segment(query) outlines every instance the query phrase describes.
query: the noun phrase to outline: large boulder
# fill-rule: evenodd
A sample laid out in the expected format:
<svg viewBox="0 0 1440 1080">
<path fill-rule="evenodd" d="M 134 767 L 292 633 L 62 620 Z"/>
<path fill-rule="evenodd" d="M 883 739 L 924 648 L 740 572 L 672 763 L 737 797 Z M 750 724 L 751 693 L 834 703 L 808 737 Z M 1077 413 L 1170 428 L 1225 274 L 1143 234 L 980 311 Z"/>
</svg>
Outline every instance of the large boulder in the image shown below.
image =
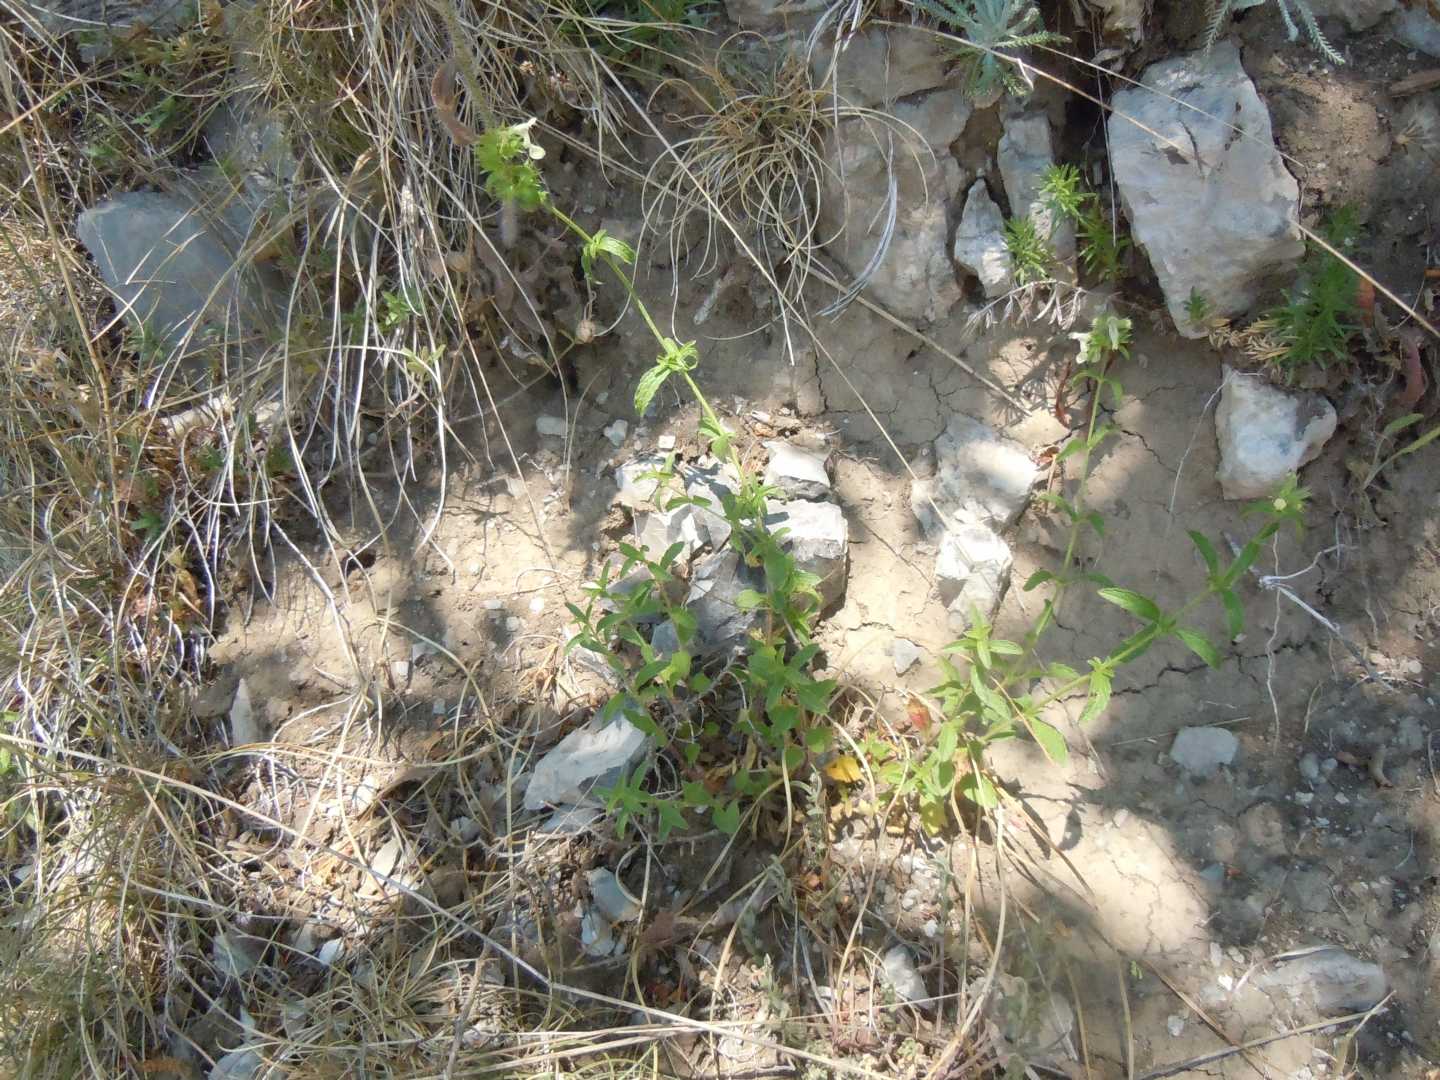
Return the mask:
<svg viewBox="0 0 1440 1080">
<path fill-rule="evenodd" d="M 1246 312 L 1273 280 L 1292 271 L 1305 252 L 1298 226 L 1298 187 L 1274 145 L 1269 113 L 1242 67 L 1237 49 L 1227 40 L 1210 49 L 1151 65 L 1142 76 L 1141 87 L 1115 93 L 1109 131 L 1113 171 L 1134 238 L 1150 259 L 1176 327 L 1184 337 L 1204 338 L 1208 325 L 1191 317 L 1187 307 L 1193 294 L 1204 298 L 1207 314 L 1230 317 Z"/>
<path fill-rule="evenodd" d="M 1290 474 L 1315 458 L 1336 430 L 1337 414 L 1328 400 L 1315 393 L 1297 393 L 1281 389 L 1256 376 L 1227 369 L 1215 418 L 1220 460 L 1217 476 L 1226 499 L 1257 499 L 1272 494 Z"/>
<path fill-rule="evenodd" d="M 949 61 L 947 53 L 936 36 L 919 30 L 893 32 L 874 27 L 848 37 L 839 50 L 829 43 L 815 50 L 812 61 L 812 70 L 817 81 L 834 88 L 847 104 L 870 107 L 892 103 L 914 94 L 941 86 L 946 80 Z M 744 3 L 765 2 L 761 0 L 740 0 Z"/>
</svg>

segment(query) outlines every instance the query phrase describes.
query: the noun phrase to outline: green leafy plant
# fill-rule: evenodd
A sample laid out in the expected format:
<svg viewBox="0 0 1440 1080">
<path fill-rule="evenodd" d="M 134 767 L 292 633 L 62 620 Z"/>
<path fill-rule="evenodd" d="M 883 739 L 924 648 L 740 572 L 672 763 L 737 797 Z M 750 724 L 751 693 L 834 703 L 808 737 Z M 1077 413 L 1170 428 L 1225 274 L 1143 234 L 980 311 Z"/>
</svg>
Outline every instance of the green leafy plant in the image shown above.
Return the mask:
<svg viewBox="0 0 1440 1080">
<path fill-rule="evenodd" d="M 1359 329 L 1359 310 L 1357 296 L 1358 275 L 1328 251 L 1315 247 L 1301 269 L 1301 284 L 1286 295 L 1286 303 L 1268 312 L 1266 318 L 1274 324 L 1273 337 L 1285 351 L 1279 362 L 1288 367 L 1313 363 L 1324 367 L 1349 360 L 1348 342 Z M 1352 209 L 1342 207 L 1322 226 L 1321 233 L 1330 245 L 1342 252 L 1353 247 L 1359 231 L 1358 221 Z"/>
<path fill-rule="evenodd" d="M 619 687 L 599 712 L 603 720 L 621 715 L 653 738 L 660 753 L 671 755 L 682 780 L 677 791 L 655 791 L 641 766 L 604 795 L 622 829 L 654 820 L 662 837 L 699 814 L 724 831 L 737 832 L 746 814 L 764 806 L 769 795 L 790 785 L 829 751 L 832 739 L 829 714 L 837 683 L 814 675 L 819 649 L 810 639 L 821 605 L 818 577 L 801 569 L 785 546 L 783 533 L 766 524 L 768 501 L 778 495 L 736 452 L 732 435 L 695 381 L 700 355 L 696 343 L 675 341 L 660 330 L 629 274 L 635 251 L 603 231 L 587 232 L 546 195 L 536 162 L 543 156 L 530 141 L 528 123 L 485 135 L 475 158 L 487 175 L 487 190 L 513 208 L 546 211 L 577 236 L 586 277 L 605 269 L 621 286 L 660 348 L 655 362 L 636 385 L 633 404 L 643 416 L 664 383 L 676 379 L 700 408 L 700 433 L 737 481 L 714 500 L 682 494 L 664 500 L 667 511 L 693 504 L 722 515 L 729 526 L 728 545 L 755 574 L 757 587 L 740 592 L 736 606 L 755 615 L 755 627 L 746 643 L 743 659 L 727 663 L 719 673 L 702 670 L 695 663 L 696 619 L 682 603 L 683 584 L 674 567 L 684 545 L 675 543 L 657 559 L 630 544 L 620 544 L 621 566 L 586 588 L 587 605 L 568 605 L 579 629 L 567 646 L 601 656 Z M 658 647 L 646 628 L 664 622 L 673 630 L 673 647 Z M 706 750 L 716 762 L 746 761 L 745 769 L 707 768 Z M 665 490 L 675 476 L 669 469 L 657 470 L 655 478 Z"/>
<path fill-rule="evenodd" d="M 1000 639 L 982 612 L 973 612 L 968 630 L 946 649 L 941 665 L 944 678 L 931 692 L 938 704 L 939 717 L 918 753 L 903 753 L 892 744 L 872 738 L 863 747 L 875 766 L 877 780 L 918 801 L 925 827 L 936 831 L 960 813 L 959 799 L 984 807 L 995 807 L 1005 795 L 986 764 L 987 750 L 1001 739 L 1029 737 L 1053 763 L 1065 762 L 1068 751 L 1063 733 L 1044 717 L 1058 703 L 1083 694 L 1080 722 L 1093 721 L 1107 709 L 1118 672 L 1157 644 L 1172 638 L 1212 668 L 1222 662 L 1221 652 L 1190 620 L 1207 601 L 1220 604 L 1232 639 L 1242 631 L 1243 609 L 1235 588 L 1267 543 L 1287 523 L 1299 527 L 1307 494 L 1292 478 L 1273 497 L 1246 508 L 1264 520 L 1231 561 L 1222 560 L 1214 543 L 1197 531 L 1189 535 L 1205 567 L 1206 577 L 1187 600 L 1168 611 L 1152 598 L 1083 568 L 1078 557 L 1083 535 L 1104 535 L 1104 518 L 1085 506 L 1085 488 L 1092 456 L 1116 431 L 1102 419 L 1102 398 L 1108 396 L 1117 407 L 1124 395 L 1120 383 L 1107 371 L 1112 360 L 1127 354 L 1131 321 L 1102 313 L 1081 338 L 1079 378 L 1093 386 L 1088 424 L 1062 451 L 1056 461 L 1076 460 L 1079 476 L 1071 496 L 1051 492 L 1041 498 L 1070 522 L 1064 554 L 1056 571 L 1038 571 L 1023 585 L 1027 593 L 1048 585 L 1050 593 L 1021 639 Z M 1089 587 L 1100 601 L 1119 607 L 1136 621 L 1136 628 L 1103 656 L 1089 658 L 1086 670 L 1040 657 L 1040 644 L 1054 624 L 1060 598 L 1077 587 Z"/>
<path fill-rule="evenodd" d="M 1033 85 L 1023 62 L 1015 54 L 1032 46 L 1065 44 L 1068 40 L 1062 35 L 1044 29 L 1039 10 L 1028 0 L 914 0 L 914 6 L 965 37 L 958 49 L 966 90 L 973 97 L 984 98 L 1004 90 L 1021 96 Z"/>
<path fill-rule="evenodd" d="M 1388 468 L 1398 460 L 1423 448 L 1440 437 L 1440 426 L 1433 427 L 1398 449 L 1386 453 L 1387 448 L 1395 446 L 1395 438 L 1424 419 L 1423 414 L 1411 413 L 1400 417 L 1386 425 L 1377 438 L 1369 462 L 1347 461 L 1351 474 L 1357 478 L 1359 490 L 1363 492 Z"/>
<path fill-rule="evenodd" d="M 1117 281 L 1123 274 L 1123 255 L 1130 245 L 1129 238 L 1119 233 L 1101 206 L 1098 196 L 1086 189 L 1079 170 L 1073 165 L 1062 164 L 1049 167 L 1042 176 L 1041 199 L 1059 218 L 1067 219 L 1075 225 L 1078 251 L 1085 271 L 1100 281 Z"/>
<path fill-rule="evenodd" d="M 1007 220 L 1004 227 L 1004 239 L 1011 262 L 1012 277 L 1017 285 L 1024 286 L 1049 278 L 1054 262 L 1054 255 L 1047 239 L 1041 233 L 1035 222 L 1030 217 L 1020 217 Z"/>
<path fill-rule="evenodd" d="M 1209 319 L 1212 309 L 1209 300 L 1197 290 L 1193 288 L 1186 302 L 1186 313 L 1190 321 L 1198 325 L 1204 325 Z"/>
<path fill-rule="evenodd" d="M 1274 0 L 1284 22 L 1291 42 L 1297 40 L 1302 26 L 1313 48 L 1335 65 L 1344 65 L 1344 59 L 1330 44 L 1319 27 L 1315 14 L 1305 0 Z M 1218 38 L 1231 15 L 1236 11 L 1254 4 L 1250 3 L 1241 4 L 1239 0 L 1208 0 L 1209 14 L 1205 37 L 1205 48 L 1210 48 Z"/>
</svg>

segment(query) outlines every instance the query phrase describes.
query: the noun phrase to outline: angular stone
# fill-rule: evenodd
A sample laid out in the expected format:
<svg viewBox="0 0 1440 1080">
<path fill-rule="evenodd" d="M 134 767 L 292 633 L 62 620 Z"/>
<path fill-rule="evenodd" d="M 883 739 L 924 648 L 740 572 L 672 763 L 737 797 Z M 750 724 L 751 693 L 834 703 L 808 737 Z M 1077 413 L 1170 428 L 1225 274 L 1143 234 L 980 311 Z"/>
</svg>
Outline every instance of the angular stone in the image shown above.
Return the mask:
<svg viewBox="0 0 1440 1080">
<path fill-rule="evenodd" d="M 565 418 L 542 414 L 535 416 L 535 427 L 538 434 L 543 437 L 565 438 L 568 433 L 568 425 Z"/>
<path fill-rule="evenodd" d="M 1226 499 L 1255 499 L 1271 495 L 1290 474 L 1316 458 L 1336 429 L 1337 415 L 1328 400 L 1318 394 L 1293 392 L 1276 387 L 1260 377 L 1226 369 L 1220 402 L 1216 412 L 1216 432 L 1220 455 L 1217 477 Z"/>
<path fill-rule="evenodd" d="M 1305 0 L 1316 18 L 1335 18 L 1343 20 L 1352 33 L 1363 31 L 1371 28 L 1400 7 L 1400 0 Z M 1424 10 L 1423 4 L 1413 10 Z"/>
<path fill-rule="evenodd" d="M 1440 22 L 1423 5 L 1411 8 L 1407 7 L 1394 17 L 1391 24 L 1393 35 L 1401 44 L 1436 58 L 1440 58 Z"/>
<path fill-rule="evenodd" d="M 838 602 L 845 592 L 848 563 L 848 524 L 840 507 L 833 503 L 795 500 L 768 514 L 764 522 L 771 531 L 786 530 L 781 542 L 801 570 L 815 574 L 821 579 L 817 587 L 826 610 Z"/>
<path fill-rule="evenodd" d="M 952 522 L 941 538 L 935 566 L 936 588 L 947 608 L 951 630 L 960 634 L 971 627 L 976 613 L 983 619 L 993 619 L 1007 589 L 1013 560 L 1009 547 L 1002 538 L 984 523 L 972 520 Z"/>
<path fill-rule="evenodd" d="M 641 915 L 642 909 L 638 901 L 626 891 L 612 872 L 604 868 L 596 868 L 588 873 L 588 883 L 595 906 L 602 915 L 612 923 L 634 922 Z"/>
<path fill-rule="evenodd" d="M 640 762 L 649 750 L 649 738 L 623 716 L 616 716 L 607 723 L 597 715 L 590 722 L 567 735 L 537 763 L 524 797 L 524 805 L 527 810 L 539 810 L 550 806 L 600 804 L 599 791 L 614 786 Z"/>
<path fill-rule="evenodd" d="M 820 206 L 822 232 L 835 238 L 826 247 L 855 277 L 868 272 L 867 287 L 871 297 L 905 319 L 933 321 L 945 317 L 962 295 L 946 250 L 948 205 L 961 187 L 962 173 L 948 146 L 962 132 L 972 106 L 957 91 L 945 90 L 896 108 L 910 118 L 920 142 L 899 132 L 893 139 L 873 124 L 851 119 L 841 124 L 831 142 Z M 887 233 L 891 184 L 895 192 L 894 222 L 883 257 L 874 262 Z"/>
<path fill-rule="evenodd" d="M 1389 980 L 1381 966 L 1360 959 L 1338 948 L 1326 948 L 1279 963 L 1274 970 L 1262 974 L 1255 980 L 1262 990 L 1284 992 L 1298 1006 L 1323 1016 L 1362 1011 L 1372 1008 L 1389 992 Z"/>
<path fill-rule="evenodd" d="M 198 23 L 199 13 L 197 0 L 37 0 L 22 0 L 20 8 L 53 35 L 84 34 L 79 54 L 88 62 L 109 54 L 111 39 L 143 29 L 159 36 L 175 34 Z"/>
<path fill-rule="evenodd" d="M 1040 194 L 1045 172 L 1055 163 L 1050 124 L 1044 112 L 1015 114 L 1004 121 L 1004 132 L 998 144 L 997 157 L 1012 217 L 1028 216 L 1043 237 L 1047 237 L 1061 268 L 1073 268 L 1076 252 L 1074 225 L 1046 205 Z"/>
<path fill-rule="evenodd" d="M 621 505 L 633 510 L 645 509 L 651 505 L 661 486 L 661 481 L 645 475 L 665 470 L 666 454 L 647 454 L 635 458 L 619 466 L 614 472 L 619 490 L 615 500 Z"/>
<path fill-rule="evenodd" d="M 902 945 L 895 945 L 882 958 L 882 965 L 885 976 L 897 999 L 903 1002 L 915 1002 L 924 1001 L 930 996 L 923 979 L 908 948 Z"/>
<path fill-rule="evenodd" d="M 695 565 L 685 606 L 697 621 L 697 647 L 708 653 L 720 653 L 742 645 L 750 631 L 758 625 L 759 617 L 754 610 L 742 610 L 737 603 L 738 596 L 745 590 L 764 591 L 764 576 L 759 570 L 745 566 L 738 554 L 730 549 L 701 558 Z"/>
<path fill-rule="evenodd" d="M 897 638 L 892 642 L 891 651 L 892 662 L 897 676 L 903 675 L 922 659 L 922 650 L 916 643 L 904 638 Z"/>
<path fill-rule="evenodd" d="M 975 181 L 968 193 L 953 245 L 953 256 L 957 264 L 979 278 L 986 297 L 992 299 L 1003 295 L 1011 289 L 1013 282 L 1010 256 L 1005 242 L 1003 215 L 990 196 L 984 178 Z"/>
<path fill-rule="evenodd" d="M 250 210 L 239 203 L 207 203 L 200 195 L 200 182 L 190 177 L 191 193 L 186 195 L 147 191 L 128 192 L 113 197 L 81 213 L 75 230 L 93 258 L 100 273 L 133 323 L 142 327 L 166 350 L 191 352 L 213 340 L 258 347 L 277 334 L 284 292 L 275 270 L 258 267 L 241 258 L 251 223 Z"/>
<path fill-rule="evenodd" d="M 935 473 L 912 484 L 911 505 L 926 535 L 936 539 L 949 523 L 963 517 L 1003 530 L 1015 522 L 1023 511 L 1040 471 L 1023 446 L 964 414 L 954 414 L 934 444 Z"/>
<path fill-rule="evenodd" d="M 778 488 L 790 499 L 823 499 L 830 493 L 831 485 L 828 469 L 829 455 L 825 452 L 804 448 L 782 440 L 768 440 L 763 444 L 770 455 L 764 476 L 764 484 Z"/>
<path fill-rule="evenodd" d="M 1109 124 L 1112 165 L 1122 203 L 1137 245 L 1145 251 L 1162 288 L 1171 317 L 1182 336 L 1199 339 L 1208 333 L 1206 322 L 1193 320 L 1186 309 L 1193 294 L 1204 298 L 1209 316 L 1236 317 L 1249 309 L 1273 280 L 1292 271 L 1305 250 L 1298 227 L 1298 186 L 1274 145 L 1269 113 L 1241 65 L 1238 51 L 1231 41 L 1219 41 L 1210 49 L 1154 64 L 1144 72 L 1141 88 L 1117 91 Z"/>
<path fill-rule="evenodd" d="M 1188 773 L 1200 777 L 1209 776 L 1221 767 L 1232 764 L 1239 750 L 1239 742 L 1236 736 L 1225 728 L 1211 727 L 1184 727 L 1178 732 L 1170 750 L 1170 758 Z"/>
<path fill-rule="evenodd" d="M 816 80 L 833 87 L 847 104 L 869 107 L 890 103 L 945 83 L 949 61 L 946 51 L 934 35 L 918 30 L 888 31 L 879 27 L 862 31 L 849 38 L 838 55 L 832 45 L 827 44 L 815 50 L 812 67 Z"/>
</svg>

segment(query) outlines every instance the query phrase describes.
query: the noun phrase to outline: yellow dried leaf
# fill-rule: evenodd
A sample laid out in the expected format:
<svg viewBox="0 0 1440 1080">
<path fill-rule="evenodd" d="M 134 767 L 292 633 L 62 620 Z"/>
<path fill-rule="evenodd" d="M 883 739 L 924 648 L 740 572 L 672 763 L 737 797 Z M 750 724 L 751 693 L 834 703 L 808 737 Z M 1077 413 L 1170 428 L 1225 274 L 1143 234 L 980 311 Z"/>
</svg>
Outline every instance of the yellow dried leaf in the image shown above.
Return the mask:
<svg viewBox="0 0 1440 1080">
<path fill-rule="evenodd" d="M 863 770 L 858 760 L 852 755 L 839 755 L 824 768 L 824 772 L 830 779 L 844 783 L 853 783 L 859 781 L 863 775 Z"/>
</svg>

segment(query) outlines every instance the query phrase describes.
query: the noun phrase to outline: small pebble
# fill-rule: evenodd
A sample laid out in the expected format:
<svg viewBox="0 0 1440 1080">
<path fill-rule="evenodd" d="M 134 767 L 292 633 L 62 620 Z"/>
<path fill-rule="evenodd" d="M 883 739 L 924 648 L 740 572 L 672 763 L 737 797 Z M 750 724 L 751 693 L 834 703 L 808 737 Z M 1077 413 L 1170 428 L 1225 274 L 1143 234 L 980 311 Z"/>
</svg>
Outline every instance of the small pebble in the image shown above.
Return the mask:
<svg viewBox="0 0 1440 1080">
<path fill-rule="evenodd" d="M 504 605 L 504 601 L 496 598 L 482 600 L 481 605 L 485 610 L 496 611 L 503 609 Z"/>
<path fill-rule="evenodd" d="M 932 918 L 926 922 L 923 928 L 923 932 L 926 937 L 933 939 L 939 934 L 939 924 L 937 920 Z"/>
<path fill-rule="evenodd" d="M 1294 796 L 1294 800 L 1298 805 L 1305 806 L 1309 805 L 1314 800 L 1314 794 L 1311 792 L 1297 792 Z"/>
<path fill-rule="evenodd" d="M 1321 772 L 1328 775 L 1334 772 L 1338 767 L 1339 763 L 1337 759 L 1333 757 L 1329 757 L 1320 763 Z"/>
<path fill-rule="evenodd" d="M 529 610 L 533 613 L 538 614 L 544 611 L 545 605 L 544 597 L 536 596 L 529 602 Z"/>
<path fill-rule="evenodd" d="M 1179 1038 L 1183 1032 L 1185 1025 L 1185 1020 L 1183 1016 L 1177 1014 L 1173 1014 L 1168 1017 L 1166 1022 L 1169 1033 L 1172 1038 Z"/>
<path fill-rule="evenodd" d="M 1303 755 L 1299 762 L 1299 771 L 1303 779 L 1310 783 L 1315 783 L 1321 776 L 1321 766 L 1317 755 L 1311 752 Z"/>
<path fill-rule="evenodd" d="M 523 624 L 519 617 L 511 616 L 506 619 L 505 624 L 506 630 L 512 634 L 519 632 Z"/>
<path fill-rule="evenodd" d="M 1335 798 L 1335 803 L 1342 805 L 1349 805 L 1351 799 L 1343 793 L 1336 793 Z"/>
<path fill-rule="evenodd" d="M 658 436 L 656 443 L 657 449 L 661 451 L 670 451 L 674 449 L 676 445 L 676 436 L 669 434 Z"/>
<path fill-rule="evenodd" d="M 628 434 L 629 427 L 628 422 L 622 419 L 617 419 L 602 432 L 614 447 L 618 448 L 623 445 Z"/>
</svg>

